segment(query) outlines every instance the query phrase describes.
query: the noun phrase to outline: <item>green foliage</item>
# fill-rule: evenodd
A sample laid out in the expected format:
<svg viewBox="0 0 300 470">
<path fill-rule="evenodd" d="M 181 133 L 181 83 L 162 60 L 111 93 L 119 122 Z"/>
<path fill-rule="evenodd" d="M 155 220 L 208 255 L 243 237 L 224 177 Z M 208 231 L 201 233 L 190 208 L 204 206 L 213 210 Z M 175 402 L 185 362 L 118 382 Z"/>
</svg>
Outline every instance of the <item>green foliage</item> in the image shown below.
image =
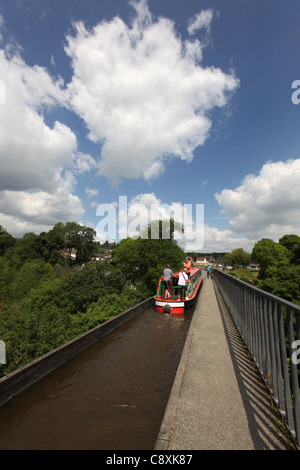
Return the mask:
<svg viewBox="0 0 300 470">
<path fill-rule="evenodd" d="M 1 226 L 0 241 L 1 254 L 0 259 L 0 339 L 6 343 L 7 364 L 0 366 L 0 376 L 10 372 L 122 312 L 154 294 L 157 280 L 166 264 L 170 264 L 174 270 L 180 269 L 185 258 L 185 254 L 172 239 L 152 239 L 123 240 L 113 251 L 113 261 L 110 265 L 100 262 L 93 263 L 88 261 L 94 250 L 98 248 L 93 239 L 95 233 L 92 229 L 70 222 L 65 224 L 57 223 L 51 231 L 39 234 L 27 233 L 20 239 L 14 240 Z M 61 248 L 77 248 L 77 265 L 61 255 Z"/>
<path fill-rule="evenodd" d="M 280 297 L 297 304 L 300 304 L 300 237 L 296 235 L 292 234 L 283 236 L 277 243 L 269 239 L 263 239 L 257 242 L 254 247 L 252 253 L 252 260 L 259 263 L 260 267 L 259 276 L 260 284 L 260 288 Z"/>
<path fill-rule="evenodd" d="M 80 332 L 89 330 L 106 321 L 123 312 L 137 304 L 142 300 L 138 292 L 132 291 L 133 292 L 125 291 L 120 294 L 113 293 L 105 295 L 90 305 L 85 313 L 81 313 L 73 317 L 73 331 L 75 336 L 81 333 Z"/>
<path fill-rule="evenodd" d="M 237 248 L 230 253 L 226 253 L 223 259 L 223 263 L 226 265 L 234 267 L 244 266 L 248 266 L 250 264 L 251 258 L 250 254 L 246 252 L 241 248 Z"/>
<path fill-rule="evenodd" d="M 40 282 L 48 277 L 52 270 L 51 265 L 47 264 L 47 268 L 44 261 L 40 260 L 34 260 L 30 261 L 26 261 L 17 272 L 13 279 L 7 288 L 6 293 L 6 301 L 10 302 L 14 302 L 22 299 L 26 295 L 30 292 L 30 290 L 38 286 Z"/>
<path fill-rule="evenodd" d="M 274 269 L 283 268 L 289 265 L 291 258 L 291 254 L 287 248 L 279 243 L 274 242 L 270 239 L 262 239 L 256 243 L 252 251 L 251 257 L 253 261 L 259 263 L 260 271 L 259 278 L 264 279 L 274 273 Z"/>
<path fill-rule="evenodd" d="M 63 259 L 62 250 L 66 248 L 74 248 L 77 254 L 76 262 L 80 264 L 90 260 L 94 252 L 96 245 L 94 238 L 96 233 L 92 228 L 80 225 L 74 222 L 68 222 L 65 224 L 59 222 L 48 232 L 43 232 L 39 235 L 32 233 L 27 233 L 20 239 L 15 239 L 10 235 L 0 226 L 0 255 L 5 256 L 5 259 L 9 259 L 14 266 L 18 269 L 26 261 L 36 259 L 41 259 L 54 265 Z"/>
<path fill-rule="evenodd" d="M 259 287 L 259 282 L 257 278 L 258 277 L 258 273 L 257 271 L 253 271 L 247 268 L 238 268 L 233 271 L 230 271 L 229 274 L 251 285 Z"/>
<path fill-rule="evenodd" d="M 6 343 L 7 366 L 2 366 L 3 372 L 7 373 L 21 366 L 64 343 L 68 340 L 68 331 L 71 325 L 71 317 L 65 311 L 50 303 L 44 303 L 43 308 L 39 308 L 38 301 L 33 309 L 33 302 L 26 299 L 19 304 L 14 304 L 0 314 L 0 337 Z"/>
<path fill-rule="evenodd" d="M 3 255 L 7 249 L 13 246 L 14 246 L 16 240 L 15 239 L 12 235 L 8 234 L 5 228 L 1 225 L 0 226 L 0 256 L 4 256 Z"/>
<path fill-rule="evenodd" d="M 296 304 L 300 304 L 300 266 L 298 265 L 296 266 L 290 265 L 283 268 L 278 267 L 268 270 L 268 276 L 264 278 L 260 284 L 260 286 L 262 289 Z"/>
<path fill-rule="evenodd" d="M 171 239 L 144 239 L 140 238 L 136 240 L 130 239 L 122 240 L 113 253 L 112 265 L 120 268 L 126 279 L 130 283 L 142 282 L 149 295 L 153 295 L 158 279 L 161 275 L 163 268 L 169 263 L 174 272 L 182 268 L 182 263 L 185 259 L 185 254 L 181 248 Z"/>
<path fill-rule="evenodd" d="M 300 264 L 300 238 L 298 235 L 292 234 L 290 235 L 285 235 L 281 238 L 279 239 L 279 243 L 287 248 L 291 254 L 291 260 L 293 264 Z"/>
<path fill-rule="evenodd" d="M 64 233 L 65 247 L 70 248 L 75 248 L 77 252 L 76 260 L 80 263 L 89 259 L 93 253 L 94 249 L 94 238 L 96 234 L 95 230 L 89 227 L 82 226 L 74 222 L 66 222 L 64 229 Z"/>
</svg>

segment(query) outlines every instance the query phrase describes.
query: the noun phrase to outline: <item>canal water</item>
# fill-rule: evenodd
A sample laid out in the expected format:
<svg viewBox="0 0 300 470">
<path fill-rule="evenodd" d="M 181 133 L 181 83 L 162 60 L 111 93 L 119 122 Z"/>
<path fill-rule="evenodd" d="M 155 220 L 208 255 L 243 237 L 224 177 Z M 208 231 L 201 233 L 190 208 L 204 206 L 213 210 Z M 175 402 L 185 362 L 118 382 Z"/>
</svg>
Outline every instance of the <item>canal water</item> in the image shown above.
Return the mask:
<svg viewBox="0 0 300 470">
<path fill-rule="evenodd" d="M 182 315 L 170 315 L 156 312 L 153 306 L 145 310 L 112 332 L 22 393 L 0 408 L 0 449 L 36 450 L 47 449 L 90 450 L 153 450 L 155 444 L 181 355 L 193 312 L 192 310 Z"/>
</svg>

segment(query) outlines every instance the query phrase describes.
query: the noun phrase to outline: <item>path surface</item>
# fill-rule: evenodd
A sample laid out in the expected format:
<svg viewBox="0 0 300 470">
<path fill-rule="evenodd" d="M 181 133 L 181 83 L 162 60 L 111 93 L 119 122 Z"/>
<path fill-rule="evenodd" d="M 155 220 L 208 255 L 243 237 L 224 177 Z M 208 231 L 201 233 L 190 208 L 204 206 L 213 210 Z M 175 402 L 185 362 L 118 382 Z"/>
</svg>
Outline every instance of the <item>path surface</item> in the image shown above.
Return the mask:
<svg viewBox="0 0 300 470">
<path fill-rule="evenodd" d="M 197 303 L 177 373 L 156 444 L 156 450 L 256 450 L 271 449 L 289 450 L 293 448 L 290 442 L 279 430 L 280 418 L 249 354 L 237 330 L 230 314 L 213 280 L 204 279 L 204 283 Z"/>
</svg>

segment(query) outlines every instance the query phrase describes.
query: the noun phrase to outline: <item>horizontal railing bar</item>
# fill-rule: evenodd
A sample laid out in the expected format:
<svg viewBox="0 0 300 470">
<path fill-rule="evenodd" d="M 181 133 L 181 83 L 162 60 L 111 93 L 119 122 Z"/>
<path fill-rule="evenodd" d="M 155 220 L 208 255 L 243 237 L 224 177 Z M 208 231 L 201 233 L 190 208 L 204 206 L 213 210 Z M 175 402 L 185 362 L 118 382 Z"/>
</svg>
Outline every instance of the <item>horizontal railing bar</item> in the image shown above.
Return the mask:
<svg viewBox="0 0 300 470">
<path fill-rule="evenodd" d="M 293 310 L 297 315 L 300 315 L 300 305 L 295 304 L 279 297 L 266 291 L 260 289 L 239 279 L 238 279 L 231 275 L 226 273 L 222 272 L 222 275 L 229 278 L 232 281 L 244 285 L 249 289 L 259 294 L 261 294 L 265 297 L 275 301 L 289 309 Z"/>
</svg>

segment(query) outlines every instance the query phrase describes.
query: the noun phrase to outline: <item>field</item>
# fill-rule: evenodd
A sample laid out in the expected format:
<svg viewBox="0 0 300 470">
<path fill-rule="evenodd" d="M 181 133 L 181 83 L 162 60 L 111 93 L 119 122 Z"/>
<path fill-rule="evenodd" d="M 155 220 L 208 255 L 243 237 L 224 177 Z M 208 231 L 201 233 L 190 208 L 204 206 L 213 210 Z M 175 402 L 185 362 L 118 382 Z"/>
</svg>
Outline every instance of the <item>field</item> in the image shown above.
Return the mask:
<svg viewBox="0 0 300 470">
<path fill-rule="evenodd" d="M 251 270 L 246 268 L 236 268 L 238 269 L 230 270 L 225 270 L 225 272 L 243 281 L 255 286 L 259 287 L 260 280 L 259 282 L 258 277 L 258 271 Z"/>
</svg>

